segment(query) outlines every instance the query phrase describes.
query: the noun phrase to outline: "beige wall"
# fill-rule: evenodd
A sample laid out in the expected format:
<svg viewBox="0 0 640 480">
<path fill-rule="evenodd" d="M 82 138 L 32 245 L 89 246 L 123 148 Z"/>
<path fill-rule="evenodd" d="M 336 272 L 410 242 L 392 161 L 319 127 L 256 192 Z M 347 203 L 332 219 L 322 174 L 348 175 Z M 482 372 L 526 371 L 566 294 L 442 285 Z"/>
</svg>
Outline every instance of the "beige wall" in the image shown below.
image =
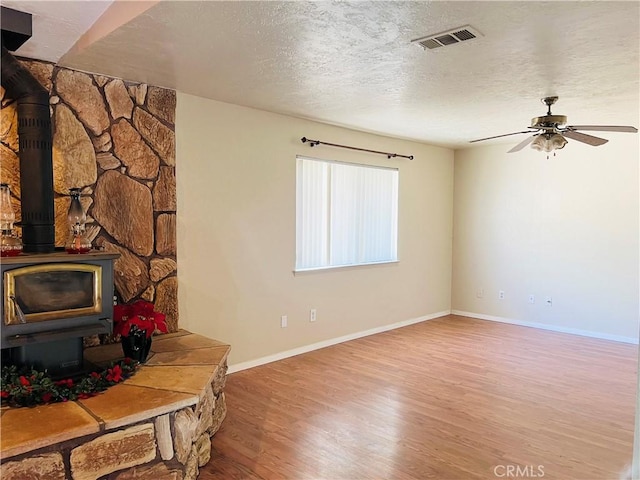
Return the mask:
<svg viewBox="0 0 640 480">
<path fill-rule="evenodd" d="M 638 340 L 638 257 L 639 245 L 638 135 L 609 133 L 610 143 L 594 148 L 573 141 L 547 161 L 546 155 L 528 148 L 516 154 L 506 154 L 509 144 L 455 151 L 454 245 L 452 309 L 492 317 L 623 340 Z M 505 290 L 505 300 L 498 300 L 498 290 Z M 545 296 L 552 296 L 552 307 L 545 304 Z M 535 304 L 528 303 L 529 294 L 535 294 Z M 483 298 L 478 298 L 477 293 L 483 288 Z"/>
<path fill-rule="evenodd" d="M 453 150 L 373 135 L 178 93 L 176 128 L 177 155 L 179 294 L 182 327 L 232 344 L 230 364 L 236 364 L 338 337 L 450 310 L 453 198 Z M 293 275 L 295 248 L 295 154 L 360 163 L 400 167 L 399 263 Z M 415 160 L 397 159 L 323 146 L 312 148 L 299 141 L 304 137 L 415 156 Z M 317 308 L 318 322 L 309 323 L 309 308 Z M 280 315 L 288 314 L 289 328 L 280 328 Z"/>
</svg>

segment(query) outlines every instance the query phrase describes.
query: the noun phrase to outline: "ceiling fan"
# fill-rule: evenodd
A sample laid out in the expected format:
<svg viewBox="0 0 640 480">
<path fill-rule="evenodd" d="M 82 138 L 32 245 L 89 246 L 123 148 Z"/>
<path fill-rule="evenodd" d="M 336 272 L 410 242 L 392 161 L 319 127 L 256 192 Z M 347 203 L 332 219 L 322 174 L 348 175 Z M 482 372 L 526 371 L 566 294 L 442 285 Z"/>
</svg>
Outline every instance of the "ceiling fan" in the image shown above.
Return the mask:
<svg viewBox="0 0 640 480">
<path fill-rule="evenodd" d="M 564 147 L 567 143 L 567 138 L 594 146 L 602 145 L 609 140 L 579 132 L 581 131 L 603 131 L 637 133 L 637 128 L 629 126 L 589 125 L 565 126 L 568 117 L 561 115 L 553 115 L 550 108 L 558 99 L 557 95 L 540 99 L 548 107 L 546 115 L 532 118 L 530 130 L 494 136 L 470 141 L 472 143 L 508 136 L 536 132 L 512 148 L 508 153 L 518 152 L 530 143 L 532 148 L 541 151 L 550 152 Z"/>
</svg>

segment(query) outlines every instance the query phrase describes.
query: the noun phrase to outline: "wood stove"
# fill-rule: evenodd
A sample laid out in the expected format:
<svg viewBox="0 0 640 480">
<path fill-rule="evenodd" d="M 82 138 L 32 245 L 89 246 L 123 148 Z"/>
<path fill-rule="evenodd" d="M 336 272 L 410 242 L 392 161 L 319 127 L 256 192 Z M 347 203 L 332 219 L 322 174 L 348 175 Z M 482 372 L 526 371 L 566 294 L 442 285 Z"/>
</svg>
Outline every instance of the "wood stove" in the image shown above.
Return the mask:
<svg viewBox="0 0 640 480">
<path fill-rule="evenodd" d="M 120 255 L 100 252 L 74 255 L 56 252 L 47 254 L 34 254 L 2 259 L 0 266 L 2 278 L 2 321 L 0 325 L 0 339 L 3 363 L 47 369 L 51 375 L 71 375 L 83 371 L 83 337 L 98 334 L 112 334 L 113 296 L 113 261 Z"/>
<path fill-rule="evenodd" d="M 31 37 L 31 15 L 2 7 L 0 79 L 8 97 L 17 101 L 21 196 L 21 222 L 23 250 L 25 254 L 14 257 L 3 257 L 0 263 L 2 305 L 0 325 L 0 342 L 3 363 L 48 370 L 53 376 L 70 376 L 83 371 L 83 336 L 112 332 L 113 296 L 113 261 L 120 255 L 103 253 L 71 254 L 55 251 L 54 204 L 51 125 L 49 93 L 28 70 L 10 54 Z"/>
</svg>

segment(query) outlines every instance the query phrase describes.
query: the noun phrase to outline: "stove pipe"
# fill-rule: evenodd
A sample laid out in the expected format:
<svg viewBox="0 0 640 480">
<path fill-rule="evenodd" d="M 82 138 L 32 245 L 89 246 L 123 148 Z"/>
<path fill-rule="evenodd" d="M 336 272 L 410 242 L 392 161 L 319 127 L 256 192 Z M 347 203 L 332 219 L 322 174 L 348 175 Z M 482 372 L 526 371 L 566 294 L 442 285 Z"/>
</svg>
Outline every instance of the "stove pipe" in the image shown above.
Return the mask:
<svg viewBox="0 0 640 480">
<path fill-rule="evenodd" d="M 7 96 L 17 101 L 21 196 L 21 218 L 23 252 L 42 253 L 54 252 L 55 246 L 53 187 L 52 139 L 49 103 L 49 94 L 31 73 L 23 67 L 2 44 L 0 79 L 2 86 L 6 89 Z"/>
</svg>

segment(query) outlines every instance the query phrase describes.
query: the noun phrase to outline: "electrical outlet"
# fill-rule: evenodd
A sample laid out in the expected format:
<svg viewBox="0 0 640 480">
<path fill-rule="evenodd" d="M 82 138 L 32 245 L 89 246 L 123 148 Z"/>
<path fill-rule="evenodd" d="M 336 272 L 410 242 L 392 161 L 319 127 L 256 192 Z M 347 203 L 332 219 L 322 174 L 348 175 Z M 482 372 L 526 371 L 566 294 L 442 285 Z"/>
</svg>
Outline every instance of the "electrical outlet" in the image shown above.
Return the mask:
<svg viewBox="0 0 640 480">
<path fill-rule="evenodd" d="M 528 300 L 530 304 L 534 304 L 535 302 L 535 297 L 532 293 L 530 296 L 529 294 L 529 298 Z"/>
<path fill-rule="evenodd" d="M 288 325 L 288 319 L 287 315 L 282 315 L 281 318 L 281 328 L 286 328 Z"/>
<path fill-rule="evenodd" d="M 499 299 L 502 300 L 505 298 L 505 292 L 501 290 L 500 289 L 498 296 Z"/>
<path fill-rule="evenodd" d="M 316 315 L 317 313 L 315 308 L 310 310 L 310 322 L 315 322 L 316 320 Z"/>
<path fill-rule="evenodd" d="M 545 302 L 547 306 L 552 306 L 553 300 L 552 302 L 552 297 L 550 296 L 548 296 L 545 298 Z"/>
</svg>

